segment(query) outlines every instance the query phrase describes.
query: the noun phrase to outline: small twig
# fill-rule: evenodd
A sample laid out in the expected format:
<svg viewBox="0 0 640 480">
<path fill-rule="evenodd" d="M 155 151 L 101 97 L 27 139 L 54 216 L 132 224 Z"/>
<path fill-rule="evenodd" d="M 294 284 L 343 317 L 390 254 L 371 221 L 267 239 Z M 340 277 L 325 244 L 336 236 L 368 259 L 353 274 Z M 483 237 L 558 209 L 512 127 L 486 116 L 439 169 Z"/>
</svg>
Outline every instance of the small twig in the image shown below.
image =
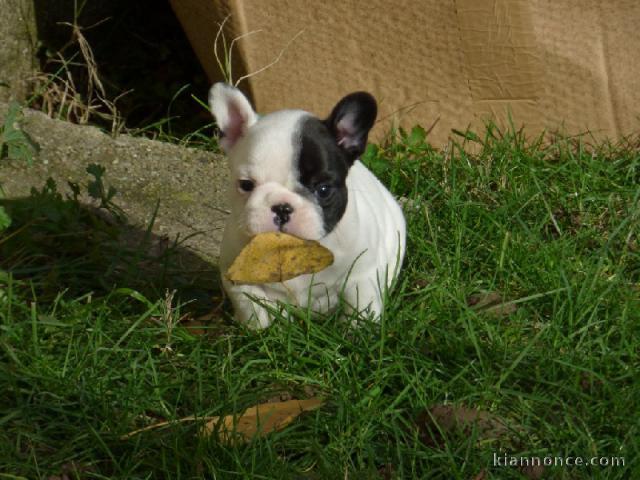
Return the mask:
<svg viewBox="0 0 640 480">
<path fill-rule="evenodd" d="M 223 30 L 225 25 L 231 16 L 230 14 L 224 18 L 222 22 L 218 24 L 219 26 L 218 30 L 214 39 L 214 43 L 213 48 L 215 58 L 219 68 L 224 77 L 228 80 L 226 77 L 227 72 L 225 66 L 223 66 L 222 62 L 218 53 L 218 44 L 220 37 L 222 37 L 223 47 L 226 47 L 226 39 Z"/>
<path fill-rule="evenodd" d="M 288 43 L 283 48 L 272 62 L 253 72 L 243 76 L 239 78 L 237 82 L 233 85 L 238 86 L 240 82 L 244 80 L 252 77 L 266 70 L 274 65 L 279 62 L 281 58 L 284 53 L 289 47 L 305 30 L 300 30 L 294 37 L 290 39 Z"/>
</svg>

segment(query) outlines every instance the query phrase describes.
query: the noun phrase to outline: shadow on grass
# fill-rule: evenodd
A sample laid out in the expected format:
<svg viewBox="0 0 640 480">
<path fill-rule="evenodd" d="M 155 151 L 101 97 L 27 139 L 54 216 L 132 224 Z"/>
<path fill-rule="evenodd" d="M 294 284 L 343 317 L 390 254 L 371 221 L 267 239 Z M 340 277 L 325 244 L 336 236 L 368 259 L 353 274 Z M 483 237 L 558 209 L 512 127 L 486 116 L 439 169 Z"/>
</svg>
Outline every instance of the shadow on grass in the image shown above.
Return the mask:
<svg viewBox="0 0 640 480">
<path fill-rule="evenodd" d="M 0 233 L 0 273 L 9 273 L 13 279 L 18 281 L 15 288 L 30 289 L 29 295 L 41 303 L 52 302 L 61 292 L 74 297 L 90 294 L 94 297 L 102 297 L 117 288 L 134 289 L 152 302 L 164 297 L 168 291 L 176 291 L 176 297 L 192 313 L 199 314 L 211 311 L 221 300 L 218 268 L 206 261 L 183 245 L 185 239 L 172 239 L 152 233 L 150 225 L 145 231 L 128 223 L 123 213 L 108 199 L 97 206 L 86 203 L 79 199 L 78 194 L 66 196 L 58 192 L 55 182 L 50 179 L 41 190 L 33 189 L 27 198 L 0 199 L 0 204 L 11 220 L 11 225 Z"/>
</svg>

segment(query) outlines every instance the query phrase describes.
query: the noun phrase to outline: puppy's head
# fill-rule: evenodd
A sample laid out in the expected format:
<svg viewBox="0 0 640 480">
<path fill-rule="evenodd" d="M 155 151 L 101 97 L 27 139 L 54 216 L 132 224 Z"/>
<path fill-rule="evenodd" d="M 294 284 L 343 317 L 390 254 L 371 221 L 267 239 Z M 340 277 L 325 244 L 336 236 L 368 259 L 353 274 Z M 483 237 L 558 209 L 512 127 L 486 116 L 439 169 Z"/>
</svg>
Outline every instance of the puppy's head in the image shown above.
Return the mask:
<svg viewBox="0 0 640 480">
<path fill-rule="evenodd" d="M 220 144 L 229 157 L 232 186 L 232 212 L 238 227 L 250 236 L 267 231 L 282 231 L 302 238 L 318 240 L 331 232 L 341 219 L 346 209 L 348 194 L 345 181 L 350 167 L 365 149 L 368 133 L 376 119 L 377 107 L 374 98 L 366 92 L 353 93 L 340 100 L 326 120 L 320 120 L 307 112 L 299 110 L 283 110 L 260 117 L 255 113 L 246 97 L 237 88 L 218 82 L 210 89 L 209 98 L 210 107 L 221 132 Z"/>
</svg>

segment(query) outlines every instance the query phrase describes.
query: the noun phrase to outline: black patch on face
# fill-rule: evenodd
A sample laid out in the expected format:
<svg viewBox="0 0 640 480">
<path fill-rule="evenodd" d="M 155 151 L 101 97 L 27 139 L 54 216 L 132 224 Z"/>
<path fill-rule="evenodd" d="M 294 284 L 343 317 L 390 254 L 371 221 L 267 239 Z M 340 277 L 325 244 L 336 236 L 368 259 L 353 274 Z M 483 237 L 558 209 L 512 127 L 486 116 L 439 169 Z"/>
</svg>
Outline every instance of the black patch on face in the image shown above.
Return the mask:
<svg viewBox="0 0 640 480">
<path fill-rule="evenodd" d="M 300 135 L 299 139 L 300 145 L 297 161 L 300 183 L 304 187 L 304 191 L 300 193 L 310 198 L 319 205 L 323 212 L 324 228 L 327 234 L 332 231 L 343 215 L 346 209 L 348 198 L 348 194 L 345 182 L 351 162 L 347 153 L 338 146 L 334 137 L 324 123 L 315 117 L 307 117 L 302 120 L 299 131 Z"/>
</svg>

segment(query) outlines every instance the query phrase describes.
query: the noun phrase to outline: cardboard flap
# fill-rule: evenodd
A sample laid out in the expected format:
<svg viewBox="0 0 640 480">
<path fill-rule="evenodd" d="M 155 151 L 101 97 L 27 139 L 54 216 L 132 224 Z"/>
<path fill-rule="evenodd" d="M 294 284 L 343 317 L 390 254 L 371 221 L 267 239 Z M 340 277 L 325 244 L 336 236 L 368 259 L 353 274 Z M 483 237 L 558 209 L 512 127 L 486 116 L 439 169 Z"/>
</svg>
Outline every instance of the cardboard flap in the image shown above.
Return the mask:
<svg viewBox="0 0 640 480">
<path fill-rule="evenodd" d="M 212 82 L 221 78 L 212 53 L 217 24 L 230 13 L 226 38 L 245 36 L 237 42 L 238 76 L 258 71 L 278 58 L 276 63 L 240 84 L 251 96 L 259 113 L 285 108 L 303 108 L 324 117 L 339 98 L 352 91 L 368 90 L 379 102 L 379 120 L 371 137 L 378 140 L 395 123 L 409 128 L 417 122 L 428 128 L 439 120 L 431 134 L 432 143 L 445 143 L 452 129 L 479 128 L 488 117 L 505 127 L 512 117 L 517 127 L 524 123 L 532 136 L 544 128 L 562 128 L 568 133 L 592 132 L 598 137 L 632 133 L 640 128 L 640 63 L 637 58 L 640 47 L 640 3 L 636 0 L 617 0 L 602 2 L 595 0 L 448 0 L 398 1 L 372 0 L 364 4 L 332 0 L 325 2 L 302 2 L 278 0 L 171 0 Z"/>
</svg>

